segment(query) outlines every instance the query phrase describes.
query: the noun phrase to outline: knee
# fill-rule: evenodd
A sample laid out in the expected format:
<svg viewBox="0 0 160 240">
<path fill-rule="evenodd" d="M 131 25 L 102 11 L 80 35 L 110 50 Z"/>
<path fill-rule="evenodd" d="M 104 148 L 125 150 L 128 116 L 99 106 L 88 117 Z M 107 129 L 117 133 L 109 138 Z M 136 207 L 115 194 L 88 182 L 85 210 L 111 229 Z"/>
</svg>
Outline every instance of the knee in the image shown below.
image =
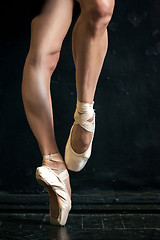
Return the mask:
<svg viewBox="0 0 160 240">
<path fill-rule="evenodd" d="M 47 71 L 51 74 L 52 74 L 59 60 L 60 52 L 60 48 L 53 43 L 53 45 L 48 47 L 45 41 L 41 41 L 42 38 L 40 38 L 38 29 L 38 25 L 40 22 L 39 16 L 36 16 L 31 22 L 31 39 L 29 52 L 27 58 L 27 62 L 35 68 L 38 69 L 43 69 Z"/>
<path fill-rule="evenodd" d="M 108 25 L 111 19 L 113 12 L 115 3 L 114 0 L 91 0 L 92 2 L 91 6 L 90 6 L 86 15 L 89 19 L 89 21 L 92 27 L 96 29 L 99 28 L 106 28 Z"/>
<path fill-rule="evenodd" d="M 39 51 L 41 50 L 35 51 L 30 50 L 29 52 L 26 60 L 29 65 L 33 67 L 36 71 L 41 71 L 41 70 L 46 72 L 51 76 L 56 67 L 59 60 L 60 52 L 54 53 L 50 53 Z"/>
</svg>

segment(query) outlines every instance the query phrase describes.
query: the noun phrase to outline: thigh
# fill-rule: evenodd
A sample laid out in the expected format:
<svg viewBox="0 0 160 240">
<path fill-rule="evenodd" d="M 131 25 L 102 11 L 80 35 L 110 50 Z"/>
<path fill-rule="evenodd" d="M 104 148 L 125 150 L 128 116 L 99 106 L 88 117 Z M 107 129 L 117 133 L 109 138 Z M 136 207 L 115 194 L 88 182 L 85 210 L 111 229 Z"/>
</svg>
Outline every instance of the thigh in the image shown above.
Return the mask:
<svg viewBox="0 0 160 240">
<path fill-rule="evenodd" d="M 30 50 L 32 53 L 36 51 L 42 51 L 46 53 L 48 52 L 48 53 L 59 50 L 60 52 L 61 45 L 66 34 L 70 26 L 72 19 L 74 3 L 74 0 L 46 0 L 46 2 L 40 14 L 35 17 L 32 21 L 31 26 L 31 35 Z"/>
</svg>

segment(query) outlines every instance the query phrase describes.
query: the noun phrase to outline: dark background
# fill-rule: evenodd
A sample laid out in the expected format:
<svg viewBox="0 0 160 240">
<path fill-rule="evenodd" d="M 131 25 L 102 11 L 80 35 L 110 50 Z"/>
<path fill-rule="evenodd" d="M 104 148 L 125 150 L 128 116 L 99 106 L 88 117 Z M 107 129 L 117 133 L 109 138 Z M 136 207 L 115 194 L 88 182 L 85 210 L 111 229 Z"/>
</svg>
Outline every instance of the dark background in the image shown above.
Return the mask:
<svg viewBox="0 0 160 240">
<path fill-rule="evenodd" d="M 112 19 L 108 27 L 109 35 L 109 48 L 98 83 L 95 97 L 96 123 L 96 129 L 91 156 L 85 168 L 79 173 L 70 172 L 73 193 L 98 193 L 110 191 L 131 191 L 135 192 L 152 191 L 159 191 L 160 187 L 160 89 L 159 81 L 160 45 L 160 24 L 159 20 L 160 0 L 124 0 L 117 1 Z M 22 73 L 25 60 L 29 47 L 30 37 L 30 20 L 39 13 L 43 5 L 43 1 L 20 1 L 1 2 L 1 14 L 0 18 L 1 27 L 0 50 L 0 71 L 1 75 L 0 82 L 0 155 L 1 159 L 0 176 L 0 192 L 19 193 L 38 193 L 44 191 L 35 180 L 35 173 L 36 167 L 41 165 L 42 157 L 36 139 L 32 133 L 25 116 L 21 94 Z M 75 72 L 72 54 L 71 43 L 72 29 L 80 11 L 79 4 L 75 3 L 73 22 L 63 43 L 60 60 L 52 78 L 51 85 L 56 137 L 59 149 L 63 157 L 66 142 L 73 122 L 73 115 L 76 103 Z"/>
</svg>

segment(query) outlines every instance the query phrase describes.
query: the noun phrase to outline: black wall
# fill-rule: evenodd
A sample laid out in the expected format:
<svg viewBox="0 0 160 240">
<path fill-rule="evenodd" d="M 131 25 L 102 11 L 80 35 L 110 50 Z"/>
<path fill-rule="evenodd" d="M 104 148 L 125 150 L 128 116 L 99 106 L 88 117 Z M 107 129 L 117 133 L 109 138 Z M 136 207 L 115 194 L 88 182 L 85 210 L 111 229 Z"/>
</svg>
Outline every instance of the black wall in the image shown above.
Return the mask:
<svg viewBox="0 0 160 240">
<path fill-rule="evenodd" d="M 160 9 L 160 0 L 124 0 L 116 2 L 114 14 L 108 28 L 109 34 L 109 48 L 98 83 L 95 97 L 96 123 L 96 130 L 93 145 L 92 155 L 83 171 L 78 173 L 70 172 L 73 193 L 81 193 L 111 191 L 159 191 L 160 183 L 160 96 L 159 71 L 160 55 L 160 23 L 159 19 Z M 21 94 L 22 70 L 29 47 L 30 37 L 30 22 L 33 17 L 40 12 L 44 1 L 30 1 L 19 1 L 1 2 L 1 13 L 0 66 L 0 155 L 1 159 L 0 176 L 0 190 L 5 192 L 18 193 L 33 193 L 42 191 L 35 178 L 35 168 L 41 165 L 42 158 L 35 138 L 32 133 L 25 116 Z M 73 120 L 73 115 L 76 103 L 75 72 L 72 54 L 71 43 L 72 29 L 80 11 L 78 2 L 74 8 L 73 22 L 63 43 L 60 60 L 52 78 L 51 85 L 56 137 L 60 152 L 64 155 L 65 146 Z"/>
</svg>

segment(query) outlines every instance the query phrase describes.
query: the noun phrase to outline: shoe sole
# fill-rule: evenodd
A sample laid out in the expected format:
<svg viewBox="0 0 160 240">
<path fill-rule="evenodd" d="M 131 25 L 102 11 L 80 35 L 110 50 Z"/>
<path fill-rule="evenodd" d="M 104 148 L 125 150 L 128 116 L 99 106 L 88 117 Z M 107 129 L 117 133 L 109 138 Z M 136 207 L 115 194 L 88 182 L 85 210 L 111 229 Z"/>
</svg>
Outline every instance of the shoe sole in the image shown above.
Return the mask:
<svg viewBox="0 0 160 240">
<path fill-rule="evenodd" d="M 45 180 L 45 179 L 38 174 L 37 173 L 36 178 L 37 182 L 46 189 L 48 193 L 50 198 L 49 205 L 50 222 L 52 225 L 56 225 L 61 226 L 61 225 L 58 220 L 58 218 L 60 214 L 60 210 L 58 201 L 56 193 L 54 192 L 52 188 Z"/>
</svg>

